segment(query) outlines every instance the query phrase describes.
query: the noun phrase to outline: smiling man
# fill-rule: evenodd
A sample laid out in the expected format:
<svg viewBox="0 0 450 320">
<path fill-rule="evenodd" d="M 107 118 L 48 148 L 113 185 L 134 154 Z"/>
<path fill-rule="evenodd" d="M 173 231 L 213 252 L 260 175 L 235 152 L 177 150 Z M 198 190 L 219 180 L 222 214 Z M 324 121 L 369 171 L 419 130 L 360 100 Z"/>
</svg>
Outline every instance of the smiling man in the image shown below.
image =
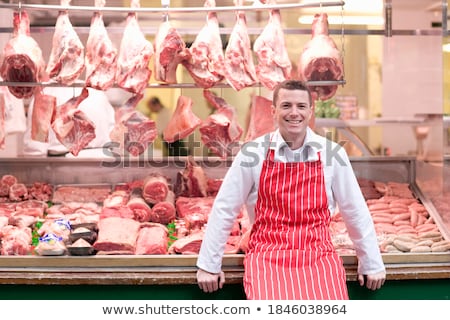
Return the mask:
<svg viewBox="0 0 450 320">
<path fill-rule="evenodd" d="M 206 292 L 212 292 L 222 288 L 225 282 L 225 276 L 221 269 L 222 259 L 227 238 L 242 206 L 246 205 L 252 227 L 244 262 L 244 289 L 248 299 L 323 300 L 348 299 L 345 270 L 341 259 L 334 249 L 329 229 L 331 215 L 338 205 L 355 248 L 359 262 L 358 271 L 359 283 L 372 290 L 379 289 L 384 283 L 386 275 L 371 217 L 345 150 L 335 143 L 314 133 L 307 125 L 313 113 L 311 95 L 304 83 L 296 80 L 288 80 L 278 85 L 274 90 L 272 111 L 278 126 L 277 130 L 245 144 L 236 157 L 226 175 L 215 200 L 207 225 L 197 263 L 198 268 L 197 279 L 199 287 Z"/>
</svg>

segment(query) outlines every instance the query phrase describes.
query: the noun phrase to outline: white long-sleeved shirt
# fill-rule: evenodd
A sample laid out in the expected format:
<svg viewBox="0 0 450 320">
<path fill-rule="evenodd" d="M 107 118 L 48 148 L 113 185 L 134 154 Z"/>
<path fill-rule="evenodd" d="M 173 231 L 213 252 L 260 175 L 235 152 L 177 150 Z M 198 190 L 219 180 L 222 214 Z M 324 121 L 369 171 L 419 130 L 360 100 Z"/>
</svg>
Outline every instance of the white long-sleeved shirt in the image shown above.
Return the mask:
<svg viewBox="0 0 450 320">
<path fill-rule="evenodd" d="M 220 273 L 225 246 L 234 222 L 242 206 L 246 204 L 250 222 L 254 223 L 255 215 L 254 210 L 257 198 L 260 176 L 263 162 L 266 158 L 268 146 L 274 150 L 274 160 L 282 162 L 316 161 L 320 158 L 323 164 L 327 198 L 330 213 L 334 213 L 337 204 L 346 225 L 350 237 L 353 242 L 359 262 L 358 267 L 359 274 L 372 274 L 386 270 L 380 253 L 372 218 L 352 168 L 346 151 L 336 143 L 316 134 L 308 128 L 303 146 L 296 150 L 291 150 L 280 134 L 278 130 L 269 135 L 265 135 L 243 145 L 233 161 L 225 176 L 220 189 L 215 199 L 212 211 L 209 217 L 197 262 L 197 267 L 212 273 Z"/>
</svg>

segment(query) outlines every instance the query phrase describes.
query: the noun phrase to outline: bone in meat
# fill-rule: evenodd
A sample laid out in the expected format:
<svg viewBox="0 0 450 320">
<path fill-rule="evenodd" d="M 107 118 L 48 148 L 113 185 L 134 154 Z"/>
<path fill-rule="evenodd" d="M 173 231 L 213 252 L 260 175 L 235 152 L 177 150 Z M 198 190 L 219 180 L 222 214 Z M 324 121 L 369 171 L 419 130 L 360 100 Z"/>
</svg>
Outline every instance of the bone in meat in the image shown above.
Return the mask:
<svg viewBox="0 0 450 320">
<path fill-rule="evenodd" d="M 173 142 L 184 138 L 191 134 L 197 127 L 201 125 L 202 121 L 193 113 L 192 108 L 193 102 L 191 98 L 184 96 L 179 96 L 176 108 L 169 123 L 163 132 L 163 137 L 165 141 L 169 142 Z"/>
<path fill-rule="evenodd" d="M 31 139 L 37 141 L 44 142 L 48 142 L 48 135 L 51 124 L 55 115 L 56 109 L 56 97 L 51 95 L 44 94 L 41 90 L 36 91 L 33 108 L 32 114 L 31 133 Z"/>
<path fill-rule="evenodd" d="M 333 40 L 329 35 L 328 28 L 328 17 L 326 13 L 315 14 L 312 26 L 312 37 L 304 47 L 303 51 L 300 56 L 298 68 L 299 77 L 304 81 L 330 81 L 341 80 L 343 73 L 343 65 L 341 56 Z M 337 85 L 330 85 L 328 86 L 312 86 L 311 90 L 318 93 L 318 99 L 325 100 L 329 99 L 337 92 Z"/>
<path fill-rule="evenodd" d="M 48 64 L 46 69 L 49 77 L 59 83 L 69 85 L 73 83 L 80 75 L 84 70 L 84 47 L 73 27 L 69 18 L 68 10 L 61 10 L 58 15 L 52 42 L 52 48 Z M 61 0 L 61 6 L 67 6 L 70 4 L 70 0 Z"/>
<path fill-rule="evenodd" d="M 96 11 L 92 16 L 89 35 L 87 40 L 85 61 L 86 71 L 86 86 L 101 90 L 106 90 L 114 84 L 117 67 L 117 51 L 108 35 L 107 31 L 105 27 L 101 11 Z M 105 0 L 96 0 L 95 5 L 99 8 L 104 7 L 105 3 Z"/>
<path fill-rule="evenodd" d="M 26 11 L 22 10 L 19 12 L 14 12 L 13 17 L 13 37 L 8 41 L 3 50 L 3 58 L 0 70 L 1 76 L 5 82 L 38 82 L 46 80 L 45 67 L 45 62 L 43 58 L 41 49 L 37 43 L 30 35 L 30 22 Z M 32 86 L 8 86 L 9 91 L 16 97 L 20 99 L 25 98 L 30 98 L 34 93 L 36 87 Z"/>
<path fill-rule="evenodd" d="M 281 23 L 281 15 L 279 9 L 272 9 L 270 13 L 269 21 L 258 38 L 255 40 L 253 48 L 257 58 L 256 73 L 261 84 L 270 90 L 273 90 L 277 84 L 289 78 L 291 72 L 292 66 L 290 61 L 285 43 L 285 38 Z M 266 2 L 267 4 L 274 5 L 275 1 L 274 0 Z"/>
</svg>

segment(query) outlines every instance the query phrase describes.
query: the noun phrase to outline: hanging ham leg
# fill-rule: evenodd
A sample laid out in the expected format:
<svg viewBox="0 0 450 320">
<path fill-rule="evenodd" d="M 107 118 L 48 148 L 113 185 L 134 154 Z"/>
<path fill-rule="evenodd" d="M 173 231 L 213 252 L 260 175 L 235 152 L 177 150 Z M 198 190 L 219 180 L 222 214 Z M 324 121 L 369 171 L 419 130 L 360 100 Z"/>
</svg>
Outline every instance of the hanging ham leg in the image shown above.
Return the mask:
<svg viewBox="0 0 450 320">
<path fill-rule="evenodd" d="M 163 134 L 164 140 L 168 142 L 173 142 L 184 138 L 191 134 L 197 127 L 201 125 L 202 121 L 193 113 L 192 108 L 193 102 L 191 98 L 184 96 L 179 96 L 176 109 L 170 121 L 165 129 L 164 128 Z"/>
<path fill-rule="evenodd" d="M 136 12 L 128 13 L 126 24 L 120 46 L 117 64 L 116 82 L 118 86 L 132 93 L 141 93 L 147 86 L 152 73 L 149 67 L 149 62 L 154 53 L 154 50 L 152 45 L 145 37 L 138 24 Z M 139 0 L 131 0 L 131 8 L 139 8 L 140 4 Z"/>
<path fill-rule="evenodd" d="M 247 29 L 246 18 L 244 11 L 236 11 L 236 21 L 230 36 L 228 44 L 225 50 L 225 77 L 227 81 L 234 89 L 238 91 L 246 87 L 254 85 L 257 81 L 257 77 L 252 55 L 251 45 Z M 234 0 L 234 4 L 237 6 L 243 6 L 243 0 Z"/>
<path fill-rule="evenodd" d="M 114 84 L 117 67 L 117 50 L 109 37 L 103 21 L 102 13 L 98 11 L 99 12 L 94 12 L 91 22 L 89 35 L 87 41 L 85 61 L 86 71 L 86 86 L 101 90 L 106 90 Z M 105 0 L 96 0 L 95 3 L 96 7 L 100 8 L 105 6 Z"/>
<path fill-rule="evenodd" d="M 73 83 L 80 75 L 84 70 L 84 47 L 73 27 L 70 21 L 68 12 L 66 9 L 59 12 L 53 37 L 52 48 L 47 68 L 47 70 L 49 77 L 59 83 L 69 85 Z M 71 0 L 61 0 L 61 6 L 69 6 Z"/>
<path fill-rule="evenodd" d="M 186 47 L 185 43 L 178 32 L 171 24 L 168 19 L 161 24 L 155 37 L 154 48 L 155 46 L 155 57 L 154 61 L 155 73 L 155 79 L 169 84 L 173 84 L 177 83 L 176 72 L 178 65 L 189 57 L 189 51 Z"/>
<path fill-rule="evenodd" d="M 212 87 L 223 80 L 225 72 L 224 67 L 224 57 L 222 41 L 220 35 L 219 25 L 216 12 L 210 11 L 207 15 L 207 21 L 203 28 L 200 31 L 195 40 L 189 49 L 191 58 L 182 62 L 185 67 L 188 71 L 196 84 L 201 87 L 206 89 Z M 204 6 L 207 7 L 215 7 L 215 0 L 206 0 Z"/>
<path fill-rule="evenodd" d="M 42 52 L 37 43 L 30 35 L 30 23 L 27 12 L 23 10 L 20 12 L 14 12 L 13 23 L 13 35 L 3 49 L 3 58 L 0 70 L 1 76 L 5 82 L 38 82 L 47 80 L 45 73 L 45 62 L 42 55 Z M 34 93 L 36 87 L 30 86 L 9 86 L 8 89 L 14 96 L 20 99 L 25 98 L 30 98 Z"/>
<path fill-rule="evenodd" d="M 261 84 L 270 90 L 273 90 L 276 85 L 290 77 L 292 66 L 290 61 L 285 43 L 284 33 L 282 28 L 280 10 L 276 9 L 270 10 L 270 17 L 268 23 L 260 35 L 255 41 L 253 46 L 258 62 L 256 66 L 256 73 Z M 266 4 L 272 5 L 276 4 L 276 0 L 266 1 Z"/>
<path fill-rule="evenodd" d="M 330 81 L 341 80 L 343 73 L 343 65 L 340 53 L 333 40 L 329 35 L 328 28 L 328 17 L 326 13 L 315 14 L 312 26 L 312 37 L 304 47 L 303 51 L 300 56 L 298 68 L 299 77 L 304 81 Z M 337 90 L 337 85 L 330 85 L 328 86 L 315 86 L 311 87 L 312 91 L 317 92 L 319 99 L 324 100 L 331 99 Z"/>
</svg>

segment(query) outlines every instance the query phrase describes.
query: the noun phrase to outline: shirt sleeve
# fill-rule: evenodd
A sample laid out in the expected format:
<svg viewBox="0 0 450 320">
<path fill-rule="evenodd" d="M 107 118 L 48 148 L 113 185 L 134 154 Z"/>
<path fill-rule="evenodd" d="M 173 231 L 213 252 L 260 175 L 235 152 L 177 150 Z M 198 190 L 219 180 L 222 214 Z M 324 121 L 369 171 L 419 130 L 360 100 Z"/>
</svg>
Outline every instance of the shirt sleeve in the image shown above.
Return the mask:
<svg viewBox="0 0 450 320">
<path fill-rule="evenodd" d="M 332 191 L 335 198 L 344 221 L 350 238 L 353 242 L 358 260 L 358 274 L 372 274 L 386 270 L 382 259 L 372 218 L 358 183 L 347 154 L 343 148 L 340 148 L 333 160 L 333 170 Z"/>
<path fill-rule="evenodd" d="M 221 271 L 222 261 L 226 243 L 234 223 L 254 184 L 254 179 L 251 166 L 246 165 L 250 163 L 240 150 L 235 158 L 231 166 L 228 170 L 225 176 L 220 189 L 214 201 L 212 210 L 208 219 L 197 262 L 197 267 L 212 273 L 217 273 Z"/>
</svg>

